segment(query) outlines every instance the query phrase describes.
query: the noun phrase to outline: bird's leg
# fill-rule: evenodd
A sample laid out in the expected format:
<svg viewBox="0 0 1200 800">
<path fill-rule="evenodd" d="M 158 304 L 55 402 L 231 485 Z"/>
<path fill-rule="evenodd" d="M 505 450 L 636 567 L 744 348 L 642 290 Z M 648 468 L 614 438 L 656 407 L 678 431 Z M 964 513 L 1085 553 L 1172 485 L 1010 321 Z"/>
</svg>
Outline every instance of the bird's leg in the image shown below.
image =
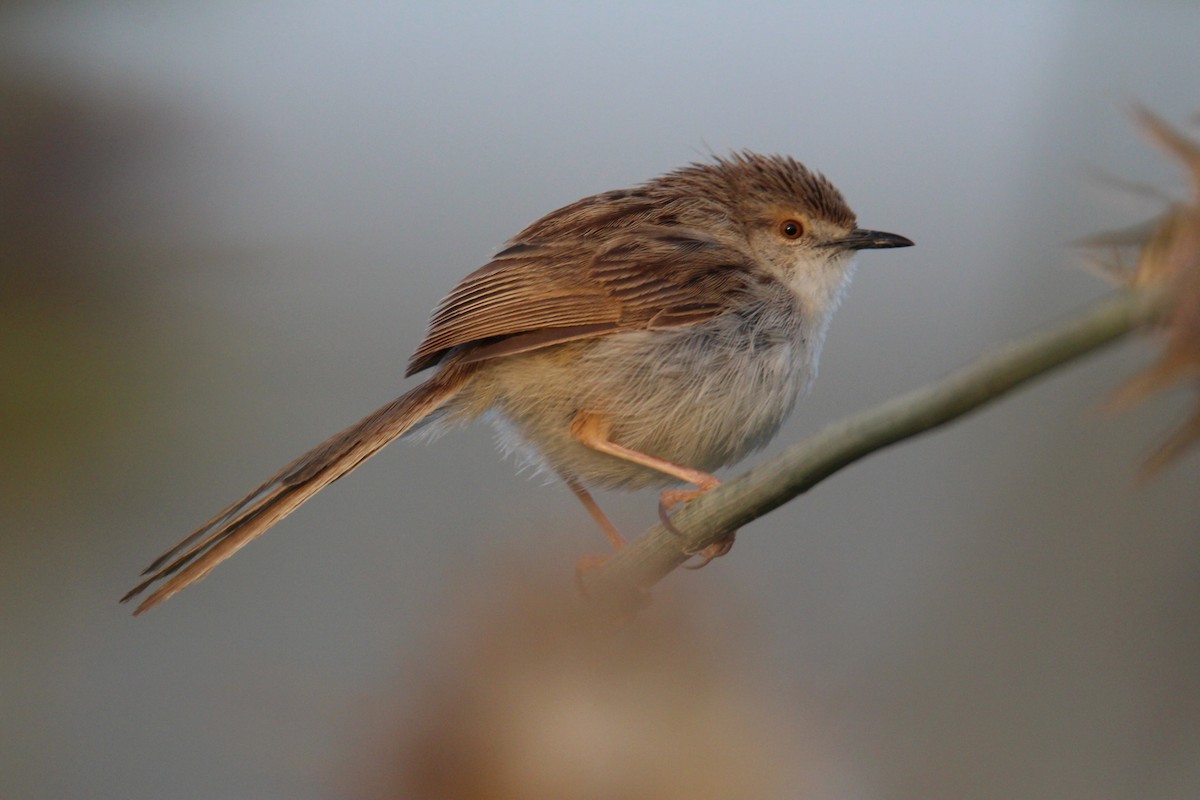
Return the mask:
<svg viewBox="0 0 1200 800">
<path fill-rule="evenodd" d="M 626 540 L 583 485 L 574 475 L 560 470 L 559 474 L 567 485 L 581 502 L 600 527 L 613 546 L 614 550 L 620 550 L 627 544 Z M 603 566 L 610 556 L 594 554 L 581 557 L 576 564 L 575 576 L 578 588 L 584 596 L 588 595 L 584 579 L 587 574 Z M 649 605 L 649 594 L 643 589 L 638 589 L 631 598 L 632 604 L 627 610 L 630 614 Z"/>
<path fill-rule="evenodd" d="M 574 476 L 564 472 L 560 472 L 560 476 L 601 528 L 615 550 L 620 550 L 627 542 L 584 486 Z"/>
<path fill-rule="evenodd" d="M 720 485 L 719 479 L 708 473 L 677 464 L 615 443 L 609 438 L 610 424 L 601 416 L 581 411 L 577 413 L 570 426 L 570 432 L 576 439 L 589 448 L 641 465 L 694 485 L 696 489 L 665 490 L 659 496 L 659 516 L 665 528 L 678 535 L 670 521 L 669 512 L 676 504 L 689 501 Z M 702 568 L 715 558 L 725 555 L 732 548 L 735 532 L 730 532 L 728 536 L 695 553 L 704 560 L 693 569 Z M 571 486 L 589 511 L 605 529 L 606 534 L 612 539 L 611 524 L 583 489 Z M 617 534 L 623 546 L 625 541 Z"/>
</svg>

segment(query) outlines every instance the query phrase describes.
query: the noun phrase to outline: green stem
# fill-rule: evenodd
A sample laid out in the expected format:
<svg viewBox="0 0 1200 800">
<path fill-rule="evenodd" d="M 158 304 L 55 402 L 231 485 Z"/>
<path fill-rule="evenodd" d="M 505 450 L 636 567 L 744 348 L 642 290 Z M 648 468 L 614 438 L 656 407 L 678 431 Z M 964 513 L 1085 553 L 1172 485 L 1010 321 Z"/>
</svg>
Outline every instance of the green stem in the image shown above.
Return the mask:
<svg viewBox="0 0 1200 800">
<path fill-rule="evenodd" d="M 939 381 L 913 391 L 831 425 L 769 461 L 730 480 L 680 509 L 671 519 L 678 535 L 657 524 L 586 579 L 589 595 L 627 601 L 638 590 L 648 588 L 688 559 L 687 552 L 695 552 L 722 538 L 724 531 L 734 530 L 784 504 L 842 468 L 871 453 L 951 421 L 985 405 L 1041 375 L 1115 341 L 1160 316 L 1165 306 L 1164 292 L 1150 290 L 1126 290 L 1104 298 L 1071 319 L 995 349 Z"/>
</svg>

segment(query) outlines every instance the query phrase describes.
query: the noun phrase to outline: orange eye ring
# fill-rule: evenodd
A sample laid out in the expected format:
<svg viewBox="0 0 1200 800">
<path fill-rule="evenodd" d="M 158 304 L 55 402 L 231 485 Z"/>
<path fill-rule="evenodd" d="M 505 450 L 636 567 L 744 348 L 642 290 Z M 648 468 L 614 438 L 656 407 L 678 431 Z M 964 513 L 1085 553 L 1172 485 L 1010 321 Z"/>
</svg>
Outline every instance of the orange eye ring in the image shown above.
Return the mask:
<svg viewBox="0 0 1200 800">
<path fill-rule="evenodd" d="M 805 231 L 804 226 L 800 221 L 793 219 L 787 219 L 779 224 L 778 231 L 783 238 L 793 240 L 799 239 L 803 236 Z"/>
</svg>

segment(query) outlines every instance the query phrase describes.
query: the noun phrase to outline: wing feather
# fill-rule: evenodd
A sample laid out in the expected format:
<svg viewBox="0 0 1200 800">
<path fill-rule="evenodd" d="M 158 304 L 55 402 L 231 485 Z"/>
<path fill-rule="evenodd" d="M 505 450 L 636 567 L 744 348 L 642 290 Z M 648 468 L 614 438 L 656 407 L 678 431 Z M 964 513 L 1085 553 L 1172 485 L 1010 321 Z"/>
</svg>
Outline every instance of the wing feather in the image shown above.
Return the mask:
<svg viewBox="0 0 1200 800">
<path fill-rule="evenodd" d="M 513 240 L 490 262 L 466 277 L 434 310 L 428 335 L 409 360 L 408 375 L 437 364 L 451 349 L 461 348 L 467 361 L 478 361 L 569 341 L 655 327 L 674 327 L 697 324 L 728 309 L 732 296 L 751 279 L 752 263 L 748 254 L 699 230 L 677 226 L 624 225 L 616 215 L 610 230 L 557 238 L 556 242 Z"/>
</svg>

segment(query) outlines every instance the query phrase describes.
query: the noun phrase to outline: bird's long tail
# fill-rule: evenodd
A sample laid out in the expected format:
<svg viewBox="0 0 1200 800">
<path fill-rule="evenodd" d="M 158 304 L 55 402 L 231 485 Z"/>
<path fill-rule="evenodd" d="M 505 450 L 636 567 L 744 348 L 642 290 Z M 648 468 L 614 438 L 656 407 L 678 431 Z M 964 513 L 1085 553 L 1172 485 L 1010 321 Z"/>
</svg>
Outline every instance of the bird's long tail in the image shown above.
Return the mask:
<svg viewBox="0 0 1200 800">
<path fill-rule="evenodd" d="M 262 534 L 332 482 L 347 474 L 386 445 L 403 435 L 458 394 L 474 371 L 473 366 L 448 365 L 426 382 L 327 440 L 285 467 L 243 498 L 222 511 L 157 559 L 144 570 L 145 580 L 120 599 L 125 602 L 137 596 L 159 581 L 165 581 L 137 606 L 135 615 L 154 607 L 184 588 L 198 581 L 249 542 Z"/>
</svg>

